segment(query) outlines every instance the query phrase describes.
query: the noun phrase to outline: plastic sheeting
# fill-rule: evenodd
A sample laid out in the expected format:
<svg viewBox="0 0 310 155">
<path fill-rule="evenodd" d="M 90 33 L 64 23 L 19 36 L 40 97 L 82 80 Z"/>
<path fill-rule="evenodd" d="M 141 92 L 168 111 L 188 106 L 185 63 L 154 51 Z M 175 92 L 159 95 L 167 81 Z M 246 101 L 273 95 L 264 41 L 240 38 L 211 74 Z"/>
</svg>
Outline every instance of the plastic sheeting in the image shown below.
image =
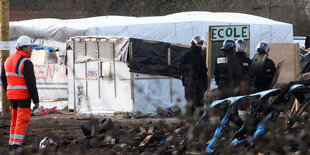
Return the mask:
<svg viewBox="0 0 310 155">
<path fill-rule="evenodd" d="M 130 40 L 132 45 L 132 58 L 129 59 L 129 67 L 131 72 L 148 74 L 157 75 L 168 76 L 172 77 L 179 78 L 180 74 L 180 72 L 177 66 L 178 66 L 179 59 L 183 51 L 184 52 L 188 48 L 172 45 L 168 43 L 160 42 L 149 42 L 144 40 L 131 38 Z"/>
<path fill-rule="evenodd" d="M 128 53 L 129 39 L 130 38 L 117 37 L 119 38 L 113 37 L 106 38 L 104 37 L 92 37 L 88 36 L 90 37 L 72 37 L 72 40 L 68 42 L 67 48 L 73 49 L 74 47 L 74 53 L 76 61 L 81 62 L 89 60 L 96 60 L 100 59 L 105 60 L 114 60 L 118 61 L 127 62 Z M 104 41 L 98 41 L 100 40 L 106 40 Z M 94 41 L 89 41 L 91 40 L 96 40 Z"/>
<path fill-rule="evenodd" d="M 209 12 L 183 12 L 164 16 L 142 17 L 110 16 L 106 16 L 78 19 L 63 20 L 57 19 L 37 19 L 14 22 L 10 22 L 10 39 L 16 39 L 22 35 L 27 35 L 33 38 L 43 38 L 48 40 L 52 40 L 60 42 L 65 42 L 67 38 L 75 36 L 118 36 L 142 39 L 166 42 L 173 43 L 177 43 L 189 45 L 193 35 L 200 35 L 206 37 L 210 26 L 223 25 L 250 25 L 250 52 L 251 58 L 254 54 L 256 45 L 262 41 L 269 43 L 293 43 L 293 28 L 292 24 L 284 23 L 252 15 L 237 13 L 227 13 L 221 12 L 217 13 Z"/>
<path fill-rule="evenodd" d="M 133 112 L 141 112 L 145 113 L 152 112 L 156 112 L 158 107 L 168 108 L 177 105 L 182 108 L 186 105 L 186 101 L 184 97 L 184 88 L 182 84 L 181 80 L 167 77 L 163 76 L 153 76 L 151 75 L 134 73 L 134 97 Z"/>
</svg>

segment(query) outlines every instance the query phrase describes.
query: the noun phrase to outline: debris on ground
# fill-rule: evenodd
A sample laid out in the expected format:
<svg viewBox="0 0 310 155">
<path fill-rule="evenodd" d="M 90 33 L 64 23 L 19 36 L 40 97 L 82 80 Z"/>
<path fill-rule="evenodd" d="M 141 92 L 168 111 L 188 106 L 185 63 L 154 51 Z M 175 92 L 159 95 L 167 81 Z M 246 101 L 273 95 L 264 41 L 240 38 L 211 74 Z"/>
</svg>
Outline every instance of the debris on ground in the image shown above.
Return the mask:
<svg viewBox="0 0 310 155">
<path fill-rule="evenodd" d="M 40 116 L 47 115 L 51 113 L 52 113 L 57 110 L 57 107 L 49 108 L 45 108 L 42 106 L 40 106 L 40 107 L 33 111 L 32 115 L 36 116 Z"/>
<path fill-rule="evenodd" d="M 41 141 L 39 144 L 39 148 L 41 149 L 45 149 L 49 146 L 58 146 L 58 144 L 56 144 L 53 140 L 48 138 L 49 137 L 46 137 L 42 140 Z"/>
<path fill-rule="evenodd" d="M 95 136 L 103 133 L 114 128 L 114 125 L 111 119 L 109 118 L 105 118 L 103 119 L 92 119 L 87 122 L 83 123 L 81 126 L 81 128 L 85 136 Z"/>
</svg>

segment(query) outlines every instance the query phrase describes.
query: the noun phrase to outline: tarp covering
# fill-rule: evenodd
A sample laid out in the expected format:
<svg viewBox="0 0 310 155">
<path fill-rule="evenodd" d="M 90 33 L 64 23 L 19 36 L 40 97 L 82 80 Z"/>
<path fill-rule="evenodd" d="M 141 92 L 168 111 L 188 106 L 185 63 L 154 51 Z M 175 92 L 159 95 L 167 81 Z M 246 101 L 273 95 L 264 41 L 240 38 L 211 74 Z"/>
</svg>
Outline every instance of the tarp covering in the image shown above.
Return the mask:
<svg viewBox="0 0 310 155">
<path fill-rule="evenodd" d="M 149 74 L 167 76 L 179 78 L 180 72 L 178 68 L 177 67 L 179 59 L 180 56 L 182 52 L 186 50 L 188 48 L 169 44 L 170 43 L 158 42 L 152 42 L 144 40 L 131 38 L 132 50 L 132 59 L 130 56 L 129 63 L 130 72 Z"/>
<path fill-rule="evenodd" d="M 150 40 L 189 45 L 193 35 L 200 35 L 206 37 L 210 26 L 223 25 L 250 25 L 250 44 L 251 58 L 254 54 L 256 45 L 262 41 L 269 43 L 293 43 L 293 25 L 268 19 L 252 15 L 237 13 L 227 13 L 221 12 L 217 13 L 209 12 L 183 12 L 164 16 L 142 17 L 110 16 L 106 16 L 78 19 L 63 20 L 57 19 L 37 19 L 14 22 L 10 22 L 10 38 L 15 39 L 22 35 L 27 35 L 33 38 L 44 38 L 48 40 L 52 40 L 61 42 L 65 42 L 69 37 L 78 36 L 118 36 Z"/>
</svg>

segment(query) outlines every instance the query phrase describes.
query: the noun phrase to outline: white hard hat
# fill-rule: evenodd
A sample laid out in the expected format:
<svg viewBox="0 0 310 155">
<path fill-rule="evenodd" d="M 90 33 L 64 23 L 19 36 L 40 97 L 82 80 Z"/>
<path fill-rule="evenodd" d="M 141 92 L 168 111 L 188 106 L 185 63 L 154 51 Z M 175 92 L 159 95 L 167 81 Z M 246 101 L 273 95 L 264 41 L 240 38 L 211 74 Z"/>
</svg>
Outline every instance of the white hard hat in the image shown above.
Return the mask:
<svg viewBox="0 0 310 155">
<path fill-rule="evenodd" d="M 32 46 L 33 44 L 32 39 L 30 37 L 26 36 L 20 36 L 16 42 L 16 47 L 28 46 Z"/>
</svg>

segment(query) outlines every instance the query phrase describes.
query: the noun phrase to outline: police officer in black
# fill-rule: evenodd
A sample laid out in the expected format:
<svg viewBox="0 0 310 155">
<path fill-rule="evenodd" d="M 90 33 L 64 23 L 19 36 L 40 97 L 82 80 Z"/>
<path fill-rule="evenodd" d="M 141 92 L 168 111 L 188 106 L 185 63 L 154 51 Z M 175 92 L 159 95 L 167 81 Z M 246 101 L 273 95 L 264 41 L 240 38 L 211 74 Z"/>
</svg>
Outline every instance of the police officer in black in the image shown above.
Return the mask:
<svg viewBox="0 0 310 155">
<path fill-rule="evenodd" d="M 206 52 L 202 51 L 202 46 L 205 41 L 204 40 L 201 36 L 194 36 L 192 39 L 190 49 L 187 50 L 182 53 L 178 66 L 181 71 L 182 75 L 181 79 L 183 84 L 185 88 L 185 97 L 188 103 L 187 107 L 189 108 L 191 114 L 192 113 L 194 112 L 196 108 L 201 107 L 203 107 L 203 96 L 205 91 L 206 91 L 208 84 L 207 76 L 206 59 L 205 53 Z"/>
<path fill-rule="evenodd" d="M 215 70 L 214 72 L 216 84 L 218 87 L 221 93 L 219 97 L 221 99 L 237 95 L 235 91 L 235 88 L 237 88 L 242 78 L 242 69 L 241 71 L 240 63 L 238 59 L 234 53 L 236 47 L 236 43 L 234 40 L 230 39 L 226 39 L 223 44 L 223 46 L 221 49 L 220 53 L 216 59 L 215 66 Z"/>
<path fill-rule="evenodd" d="M 242 77 L 240 87 L 240 94 L 245 95 L 243 94 L 248 94 L 250 92 L 249 79 L 250 81 L 248 73 L 251 64 L 251 60 L 247 57 L 246 52 L 247 48 L 247 44 L 245 40 L 243 39 L 240 39 L 236 40 L 236 46 L 237 44 L 235 54 L 239 60 L 240 62 L 240 66 L 242 70 Z"/>
<path fill-rule="evenodd" d="M 256 72 L 254 78 L 254 84 L 255 92 L 258 92 L 270 89 L 273 78 L 276 71 L 276 68 L 274 63 L 271 59 L 267 58 L 266 59 L 261 70 Z M 266 43 L 259 43 L 256 49 L 258 55 L 259 54 L 268 54 L 269 50 L 270 50 L 268 44 Z"/>
</svg>

